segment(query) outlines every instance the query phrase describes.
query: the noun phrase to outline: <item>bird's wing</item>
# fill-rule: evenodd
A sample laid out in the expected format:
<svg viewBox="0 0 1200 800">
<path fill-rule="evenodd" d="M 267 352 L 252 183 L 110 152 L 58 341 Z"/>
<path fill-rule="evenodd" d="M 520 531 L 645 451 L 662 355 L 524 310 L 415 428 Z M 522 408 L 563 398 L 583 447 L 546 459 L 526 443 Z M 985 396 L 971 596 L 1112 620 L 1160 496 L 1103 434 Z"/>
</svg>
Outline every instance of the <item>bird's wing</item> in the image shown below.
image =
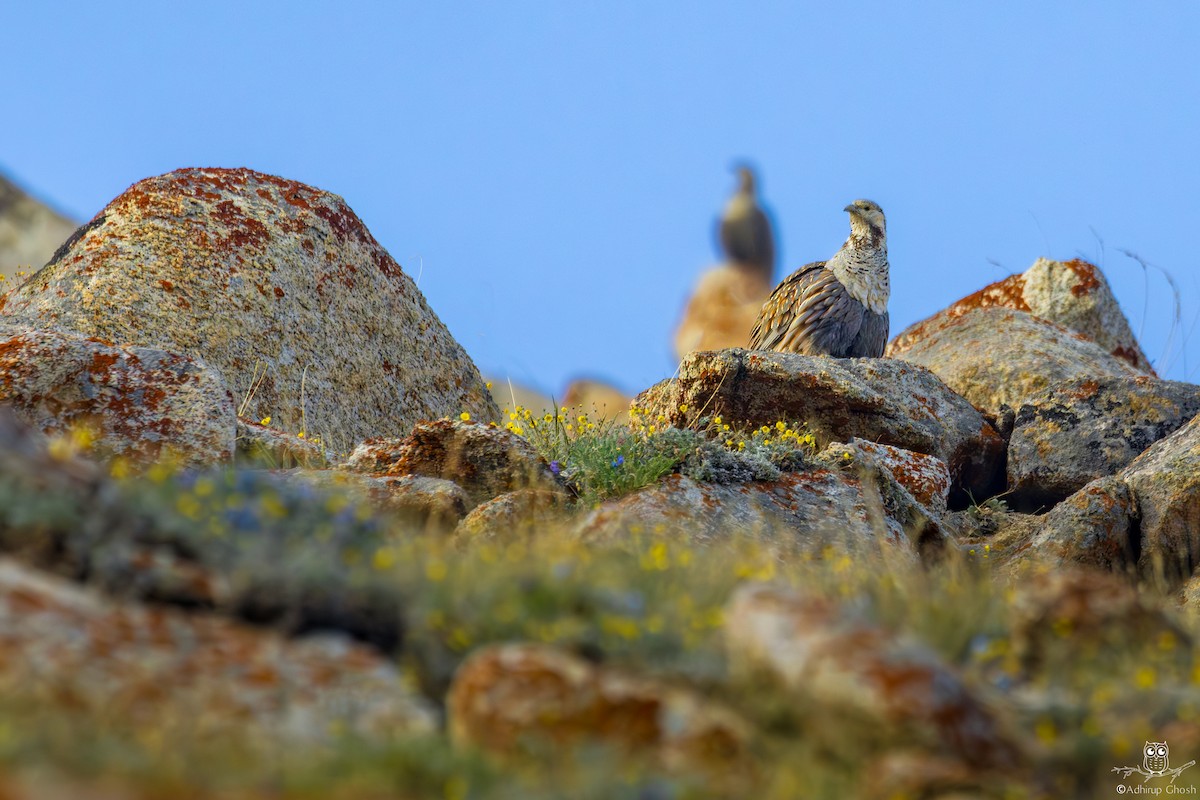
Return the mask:
<svg viewBox="0 0 1200 800">
<path fill-rule="evenodd" d="M 852 298 L 843 286 L 825 266 L 825 262 L 814 262 L 797 270 L 779 285 L 765 303 L 751 335 L 750 345 L 752 349 L 776 350 L 806 354 L 844 356 L 857 335 L 863 320 L 863 306 Z"/>
<path fill-rule="evenodd" d="M 887 343 L 889 331 L 889 316 L 887 311 L 880 315 L 866 309 L 864 313 L 861 328 L 850 349 L 849 356 L 858 357 L 879 358 L 883 356 Z"/>
</svg>

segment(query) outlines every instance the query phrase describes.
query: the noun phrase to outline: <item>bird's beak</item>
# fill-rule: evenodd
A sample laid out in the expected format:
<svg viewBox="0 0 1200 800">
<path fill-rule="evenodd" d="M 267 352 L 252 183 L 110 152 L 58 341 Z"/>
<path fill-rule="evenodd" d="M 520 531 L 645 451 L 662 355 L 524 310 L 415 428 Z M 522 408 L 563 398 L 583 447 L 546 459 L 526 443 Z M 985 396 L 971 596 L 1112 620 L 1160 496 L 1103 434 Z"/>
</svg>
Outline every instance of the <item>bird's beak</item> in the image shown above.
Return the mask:
<svg viewBox="0 0 1200 800">
<path fill-rule="evenodd" d="M 843 210 L 846 212 L 857 215 L 861 213 L 861 209 L 859 209 L 856 205 L 851 204 L 846 206 Z"/>
</svg>

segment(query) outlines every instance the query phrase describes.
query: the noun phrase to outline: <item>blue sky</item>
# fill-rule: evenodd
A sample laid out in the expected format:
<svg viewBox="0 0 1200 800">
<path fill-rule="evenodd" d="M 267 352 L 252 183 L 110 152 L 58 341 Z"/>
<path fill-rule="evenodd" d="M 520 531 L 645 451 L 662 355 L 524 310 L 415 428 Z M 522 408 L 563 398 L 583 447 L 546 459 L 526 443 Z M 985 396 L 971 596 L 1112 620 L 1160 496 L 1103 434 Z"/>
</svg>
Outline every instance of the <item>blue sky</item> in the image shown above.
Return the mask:
<svg viewBox="0 0 1200 800">
<path fill-rule="evenodd" d="M 889 216 L 893 332 L 1042 257 L 1086 257 L 1102 265 L 1149 355 L 1169 378 L 1200 380 L 1200 332 L 1172 330 L 1173 295 L 1163 277 L 1118 252 L 1125 248 L 1175 276 L 1186 330 L 1200 311 L 1200 202 L 1200 4 L 1178 2 L 835 3 L 547 2 L 499 3 L 7 3 L 0 13 L 6 120 L 0 127 L 0 167 L 52 205 L 84 220 L 140 178 L 187 166 L 248 166 L 340 193 L 408 272 L 481 369 L 557 393 L 572 376 L 600 376 L 634 392 L 674 372 L 670 333 L 699 271 L 715 261 L 712 226 L 733 185 L 729 163 L 743 157 L 757 163 L 781 242 L 780 275 L 833 253 L 848 232 L 843 206 L 859 196 L 877 200 Z"/>
</svg>

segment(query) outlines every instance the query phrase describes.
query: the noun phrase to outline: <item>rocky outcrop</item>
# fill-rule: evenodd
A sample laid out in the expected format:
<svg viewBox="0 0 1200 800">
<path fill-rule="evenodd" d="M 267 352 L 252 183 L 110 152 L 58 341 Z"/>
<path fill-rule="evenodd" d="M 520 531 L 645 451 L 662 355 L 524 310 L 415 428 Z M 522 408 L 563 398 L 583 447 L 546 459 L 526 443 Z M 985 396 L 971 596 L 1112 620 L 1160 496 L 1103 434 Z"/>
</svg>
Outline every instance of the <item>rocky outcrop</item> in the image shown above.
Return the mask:
<svg viewBox="0 0 1200 800">
<path fill-rule="evenodd" d="M 0 284 L 0 295 L 38 270 L 77 227 L 76 223 L 32 197 L 6 177 L 0 174 L 0 275 L 4 279 Z"/>
<path fill-rule="evenodd" d="M 254 733 L 277 742 L 322 742 L 340 729 L 366 736 L 391 736 L 401 732 L 432 733 L 436 724 L 433 710 L 409 689 L 399 669 L 374 649 L 331 635 L 289 641 L 275 634 L 214 616 L 186 613 L 169 608 L 117 602 L 63 580 L 43 575 L 9 559 L 0 559 L 0 686 L 19 686 L 23 698 L 40 698 L 47 708 L 90 713 L 102 718 L 187 719 L 192 729 L 210 736 Z"/>
<path fill-rule="evenodd" d="M 680 774 L 698 773 L 729 788 L 752 773 L 751 728 L 738 715 L 687 689 L 588 661 L 549 646 L 532 644 L 509 644 L 479 649 L 459 669 L 447 699 L 448 728 L 454 741 L 505 755 L 519 751 L 521 745 L 539 739 L 559 750 L 601 742 L 630 756 Z"/>
<path fill-rule="evenodd" d="M 1017 411 L 1009 444 L 1007 467 L 1009 494 L 1026 505 L 1053 505 L 1095 479 L 1114 474 L 1151 445 L 1183 426 L 1200 412 L 1200 386 L 1141 377 L 1123 378 L 1077 379 L 1059 384 L 1029 398 Z"/>
<path fill-rule="evenodd" d="M 1006 278 L 954 303 L 941 312 L 902 331 L 890 342 L 887 355 L 902 358 L 906 352 L 956 319 L 978 309 L 1001 308 L 1024 312 L 1055 323 L 1086 337 L 1106 352 L 1142 373 L 1153 375 L 1153 370 L 1137 342 L 1104 276 L 1098 268 L 1082 260 L 1063 262 L 1040 258 L 1028 271 Z"/>
<path fill-rule="evenodd" d="M 686 305 L 674 337 L 675 354 L 681 359 L 691 352 L 718 350 L 734 347 L 745 347 L 765 301 L 773 288 L 768 276 L 746 268 L 725 264 L 709 270 L 702 275 Z"/>
<path fill-rule="evenodd" d="M 0 316 L 0 402 L 10 407 L 21 419 L 47 433 L 78 433 L 103 454 L 144 464 L 169 456 L 195 465 L 230 460 L 235 449 L 236 415 L 232 398 L 220 376 L 201 361 L 182 354 L 149 347 L 117 347 L 77 334 L 7 325 Z"/>
<path fill-rule="evenodd" d="M 738 589 L 729 604 L 724 629 L 732 669 L 741 673 L 769 675 L 787 689 L 838 714 L 860 715 L 878 725 L 894 727 L 935 750 L 977 767 L 1010 768 L 1020 762 L 1019 752 L 988 704 L 952 668 L 926 647 L 854 616 L 827 598 L 760 584 L 751 584 Z"/>
<path fill-rule="evenodd" d="M 405 435 L 416 421 L 466 413 L 485 420 L 499 415 L 473 363 L 427 304 L 412 280 L 377 242 L 340 197 L 298 183 L 244 169 L 185 169 L 136 183 L 72 236 L 39 273 L 0 302 L 2 316 L 34 327 L 69 330 L 117 344 L 157 347 L 200 358 L 221 374 L 250 419 L 274 418 L 276 427 L 349 444 L 372 436 Z"/>
<path fill-rule="evenodd" d="M 1076 379 L 1131 378 L 1142 374 L 1087 339 L 1061 326 L 1024 312 L 1002 308 L 982 308 L 934 318 L 917 333 L 907 334 L 904 347 L 890 346 L 888 355 L 931 370 L 952 389 L 979 408 L 995 413 L 1003 406 L 1017 407 L 1052 386 Z"/>
<path fill-rule="evenodd" d="M 1005 445 L 999 434 L 972 405 L 949 389 L 928 369 L 891 359 L 836 359 L 780 353 L 732 349 L 716 352 L 693 353 L 682 361 L 676 378 L 657 384 L 636 397 L 634 406 L 642 418 L 686 428 L 714 415 L 750 428 L 782 421 L 803 423 L 823 444 L 855 437 L 935 456 L 949 467 L 954 493 L 986 497 L 993 489 Z"/>
</svg>

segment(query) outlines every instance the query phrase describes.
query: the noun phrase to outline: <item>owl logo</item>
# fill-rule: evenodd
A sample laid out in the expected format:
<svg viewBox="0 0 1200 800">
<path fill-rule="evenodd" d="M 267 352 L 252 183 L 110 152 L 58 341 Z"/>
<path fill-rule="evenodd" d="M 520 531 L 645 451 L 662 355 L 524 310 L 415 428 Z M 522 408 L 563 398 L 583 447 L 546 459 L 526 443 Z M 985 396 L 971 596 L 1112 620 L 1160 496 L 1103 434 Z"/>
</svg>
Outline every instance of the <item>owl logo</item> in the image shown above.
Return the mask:
<svg viewBox="0 0 1200 800">
<path fill-rule="evenodd" d="M 1165 742 L 1152 742 L 1146 741 L 1143 748 L 1143 762 L 1141 766 L 1114 767 L 1112 771 L 1121 773 L 1123 779 L 1128 779 L 1132 774 L 1136 773 L 1143 776 L 1142 783 L 1146 783 L 1151 779 L 1169 777 L 1172 785 L 1180 773 L 1196 764 L 1195 759 L 1177 768 L 1170 768 L 1169 763 L 1169 745 Z"/>
<path fill-rule="evenodd" d="M 1165 774 L 1169 767 L 1169 748 L 1166 742 L 1145 742 L 1144 749 L 1143 771 L 1155 777 Z"/>
</svg>

